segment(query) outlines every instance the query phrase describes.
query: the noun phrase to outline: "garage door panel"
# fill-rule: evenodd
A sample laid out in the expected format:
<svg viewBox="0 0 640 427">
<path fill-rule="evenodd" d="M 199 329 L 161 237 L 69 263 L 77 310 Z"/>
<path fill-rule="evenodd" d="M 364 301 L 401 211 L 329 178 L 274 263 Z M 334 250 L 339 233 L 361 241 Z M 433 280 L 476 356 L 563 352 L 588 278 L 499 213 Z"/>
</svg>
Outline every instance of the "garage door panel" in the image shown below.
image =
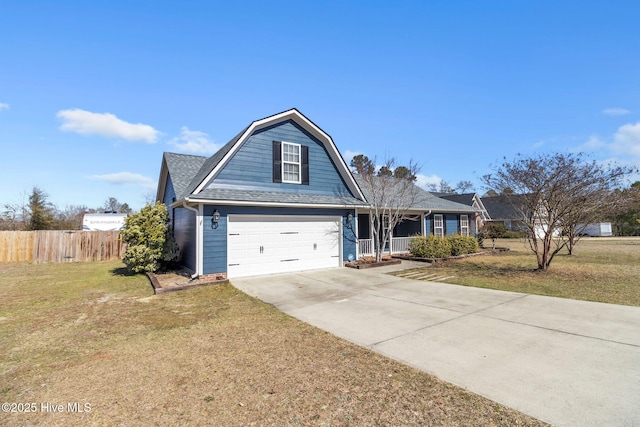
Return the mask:
<svg viewBox="0 0 640 427">
<path fill-rule="evenodd" d="M 323 268 L 340 266 L 340 243 L 339 220 L 334 218 L 277 217 L 236 217 L 230 216 L 228 224 L 228 277 L 236 277 Z"/>
</svg>

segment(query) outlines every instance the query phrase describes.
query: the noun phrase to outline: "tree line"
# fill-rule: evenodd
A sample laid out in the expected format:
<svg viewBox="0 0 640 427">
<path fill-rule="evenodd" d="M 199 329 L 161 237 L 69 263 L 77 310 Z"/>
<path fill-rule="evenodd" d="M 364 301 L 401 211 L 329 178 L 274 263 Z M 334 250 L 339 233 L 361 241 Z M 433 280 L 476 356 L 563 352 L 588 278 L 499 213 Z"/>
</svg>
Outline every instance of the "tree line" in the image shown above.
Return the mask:
<svg viewBox="0 0 640 427">
<path fill-rule="evenodd" d="M 22 231 L 45 230 L 81 230 L 84 214 L 89 213 L 112 212 L 129 214 L 133 212 L 127 203 L 121 203 L 114 197 L 109 197 L 102 206 L 95 208 L 89 208 L 85 205 L 69 205 L 62 209 L 50 202 L 48 193 L 35 185 L 29 194 L 24 196 L 21 202 L 4 204 L 0 217 L 0 230 Z"/>
</svg>

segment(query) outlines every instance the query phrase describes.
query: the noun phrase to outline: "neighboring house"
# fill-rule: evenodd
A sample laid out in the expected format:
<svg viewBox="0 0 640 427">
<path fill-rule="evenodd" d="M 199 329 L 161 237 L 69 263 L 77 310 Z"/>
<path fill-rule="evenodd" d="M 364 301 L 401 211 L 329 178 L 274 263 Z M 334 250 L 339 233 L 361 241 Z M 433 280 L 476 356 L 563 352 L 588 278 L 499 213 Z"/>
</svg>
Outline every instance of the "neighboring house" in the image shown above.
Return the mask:
<svg viewBox="0 0 640 427">
<path fill-rule="evenodd" d="M 331 137 L 297 110 L 292 109 L 287 111 L 253 122 L 211 157 L 164 153 L 156 198 L 168 207 L 172 230 L 180 249 L 181 263 L 196 275 L 225 274 L 229 278 L 342 266 L 343 262 L 365 254 L 358 241 L 367 240 L 368 206 L 365 196 L 337 149 Z M 411 211 L 421 220 L 398 225 L 395 236 L 407 237 L 417 233 L 427 234 L 433 231 L 437 234 L 474 233 L 470 218 L 475 214 L 475 209 L 440 199 L 424 191 L 428 200 Z"/>
<path fill-rule="evenodd" d="M 545 216 L 544 210 L 540 205 L 535 213 L 529 213 L 525 215 L 522 210 L 517 208 L 519 202 L 523 196 L 516 194 L 511 195 L 491 196 L 482 197 L 482 201 L 490 218 L 489 222 L 501 224 L 509 231 L 524 233 L 529 233 L 527 225 L 528 220 L 527 215 L 532 219 L 535 214 L 535 233 L 538 238 L 542 238 L 548 229 L 548 222 L 544 220 Z M 552 235 L 558 237 L 561 233 L 561 229 L 554 229 Z"/>
<path fill-rule="evenodd" d="M 476 230 L 480 229 L 486 222 L 492 220 L 483 202 L 478 193 L 472 193 L 455 194 L 447 193 L 432 193 L 437 196 L 446 200 L 462 204 L 467 206 L 471 206 L 476 209 L 477 214 L 475 218 L 475 224 Z"/>
<path fill-rule="evenodd" d="M 525 225 L 525 219 L 523 216 L 513 204 L 517 204 L 518 195 L 504 195 L 500 196 L 486 196 L 481 199 L 489 217 L 488 222 L 490 222 L 503 225 L 508 231 L 522 232 L 526 233 L 527 229 Z"/>
</svg>

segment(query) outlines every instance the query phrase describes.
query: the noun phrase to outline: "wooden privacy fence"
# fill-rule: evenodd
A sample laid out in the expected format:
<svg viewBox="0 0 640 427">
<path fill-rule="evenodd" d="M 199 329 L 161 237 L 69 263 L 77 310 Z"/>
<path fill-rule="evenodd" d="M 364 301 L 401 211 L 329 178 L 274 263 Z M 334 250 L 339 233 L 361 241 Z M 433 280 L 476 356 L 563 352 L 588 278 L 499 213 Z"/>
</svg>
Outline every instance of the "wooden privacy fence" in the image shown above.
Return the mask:
<svg viewBox="0 0 640 427">
<path fill-rule="evenodd" d="M 0 262 L 33 262 L 37 263 L 62 262 L 104 261 L 117 259 L 121 259 L 126 245 L 122 242 L 119 231 L 80 231 L 48 230 L 46 231 L 0 231 Z"/>
</svg>

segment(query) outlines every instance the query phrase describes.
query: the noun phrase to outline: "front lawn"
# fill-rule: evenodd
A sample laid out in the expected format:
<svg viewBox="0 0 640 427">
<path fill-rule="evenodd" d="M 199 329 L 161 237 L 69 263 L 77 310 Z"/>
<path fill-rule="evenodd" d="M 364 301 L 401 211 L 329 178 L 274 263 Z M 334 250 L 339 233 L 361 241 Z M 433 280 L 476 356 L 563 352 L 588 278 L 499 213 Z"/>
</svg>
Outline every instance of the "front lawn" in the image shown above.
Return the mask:
<svg viewBox="0 0 640 427">
<path fill-rule="evenodd" d="M 636 306 L 640 306 L 640 238 L 584 238 L 579 241 L 575 249 L 575 255 L 569 256 L 565 249 L 555 257 L 548 271 L 536 271 L 536 257 L 528 248 L 524 240 L 502 239 L 497 241 L 496 246 L 510 247 L 510 251 L 494 255 L 481 256 L 435 264 L 426 270 L 442 276 L 454 276 L 444 280 L 448 283 L 566 298 Z M 410 274 L 411 270 L 397 274 Z M 484 243 L 491 245 L 490 241 Z"/>
<path fill-rule="evenodd" d="M 0 264 L 0 385 L 0 401 L 16 403 L 16 408 L 37 410 L 29 413 L 0 412 L 0 425 L 58 425 L 62 426 L 145 425 L 470 425 L 543 425 L 537 420 L 343 340 L 301 322 L 224 284 L 153 296 L 147 277 L 125 275 L 121 263 L 111 263 L 27 264 Z M 52 412 L 62 404 L 63 412 Z M 85 412 L 69 413 L 74 408 Z"/>
</svg>

